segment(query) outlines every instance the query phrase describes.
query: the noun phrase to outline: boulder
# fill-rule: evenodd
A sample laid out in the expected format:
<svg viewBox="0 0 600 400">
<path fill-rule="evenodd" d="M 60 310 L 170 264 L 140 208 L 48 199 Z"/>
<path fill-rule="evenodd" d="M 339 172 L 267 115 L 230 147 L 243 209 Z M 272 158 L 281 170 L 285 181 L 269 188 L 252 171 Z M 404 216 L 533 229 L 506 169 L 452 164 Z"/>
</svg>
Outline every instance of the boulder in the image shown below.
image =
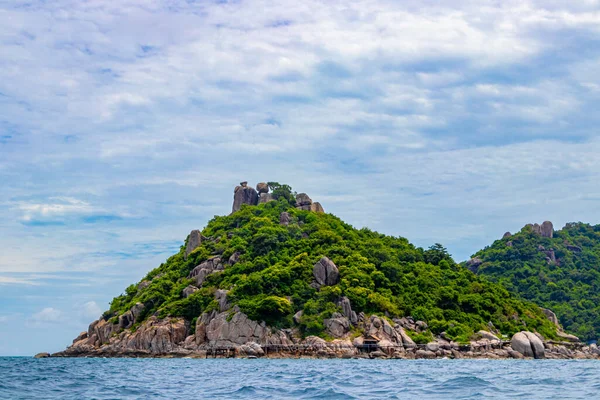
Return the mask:
<svg viewBox="0 0 600 400">
<path fill-rule="evenodd" d="M 338 269 L 334 263 L 330 259 L 326 257 L 322 257 L 313 267 L 313 274 L 317 283 L 323 286 L 331 286 L 337 284 L 339 281 L 339 273 Z"/>
<path fill-rule="evenodd" d="M 553 233 L 554 231 L 552 222 L 548 221 L 544 221 L 540 227 L 540 233 L 542 237 L 552 238 L 553 237 Z"/>
<path fill-rule="evenodd" d="M 352 310 L 350 300 L 346 297 L 342 297 L 338 303 L 338 306 L 342 308 L 342 312 L 343 314 L 349 321 L 352 325 L 356 325 L 358 322 L 358 317 L 355 311 Z"/>
<path fill-rule="evenodd" d="M 121 346 L 124 346 L 126 350 L 144 350 L 154 355 L 165 354 L 178 349 L 183 343 L 187 336 L 187 327 L 184 320 L 180 318 L 168 318 L 160 320 L 153 316 L 147 320 L 133 333 L 121 341 Z"/>
<path fill-rule="evenodd" d="M 190 272 L 189 277 L 195 279 L 198 287 L 202 287 L 201 286 L 207 276 L 217 271 L 223 270 L 224 267 L 219 256 L 215 256 L 203 262 L 197 266 Z"/>
<path fill-rule="evenodd" d="M 325 319 L 323 322 L 326 329 L 329 334 L 333 337 L 337 338 L 341 338 L 345 336 L 349 332 L 350 324 L 347 318 L 340 315 L 336 313 L 337 315 L 329 319 Z"/>
<path fill-rule="evenodd" d="M 240 352 L 244 355 L 249 356 L 260 357 L 265 355 L 264 351 L 261 346 L 257 343 L 253 342 L 249 342 L 239 347 L 240 348 Z"/>
<path fill-rule="evenodd" d="M 300 324 L 303 313 L 303 310 L 301 310 L 294 314 L 293 319 L 296 324 Z"/>
<path fill-rule="evenodd" d="M 227 301 L 227 296 L 228 292 L 229 291 L 220 289 L 215 291 L 215 298 L 217 301 L 219 305 L 219 312 L 223 312 L 229 309 L 230 307 L 229 303 Z"/>
<path fill-rule="evenodd" d="M 429 342 L 431 343 L 427 343 L 425 349 L 432 352 L 437 352 L 440 348 L 439 344 L 435 342 Z"/>
<path fill-rule="evenodd" d="M 134 320 L 134 322 L 138 321 L 138 320 L 145 309 L 145 305 L 143 303 L 139 302 L 137 302 L 130 310 L 133 316 Z"/>
<path fill-rule="evenodd" d="M 499 341 L 500 339 L 495 335 L 490 332 L 483 330 L 481 330 L 477 332 L 483 339 L 486 339 L 492 341 Z"/>
<path fill-rule="evenodd" d="M 479 267 L 483 264 L 483 260 L 482 260 L 478 257 L 474 257 L 467 261 L 466 266 L 469 270 L 475 273 L 478 271 Z"/>
<path fill-rule="evenodd" d="M 503 236 L 502 238 L 504 239 L 508 238 L 512 236 L 511 232 L 506 232 Z"/>
<path fill-rule="evenodd" d="M 548 249 L 550 250 L 544 250 L 543 252 L 546 256 L 546 258 L 547 262 L 551 264 L 556 263 L 556 259 L 555 252 L 553 249 Z"/>
<path fill-rule="evenodd" d="M 581 341 L 580 340 L 577 336 L 563 332 L 564 331 L 558 331 L 557 334 L 560 339 L 564 341 L 576 343 Z"/>
<path fill-rule="evenodd" d="M 232 208 L 232 214 L 240 210 L 243 204 L 254 205 L 258 205 L 258 194 L 256 190 L 252 188 L 247 186 L 241 185 L 241 187 L 234 192 L 234 200 Z"/>
<path fill-rule="evenodd" d="M 150 285 L 150 281 L 146 280 L 142 280 L 137 286 L 138 291 L 144 290 L 146 288 Z"/>
<path fill-rule="evenodd" d="M 34 356 L 34 358 L 38 359 L 43 358 L 49 358 L 50 356 L 50 354 L 46 352 L 41 352 L 43 353 L 39 353 Z"/>
<path fill-rule="evenodd" d="M 310 211 L 311 209 L 312 201 L 309 196 L 305 193 L 300 193 L 296 195 L 296 208 L 298 208 L 302 210 Z"/>
<path fill-rule="evenodd" d="M 269 187 L 267 183 L 261 182 L 256 185 L 256 191 L 260 194 L 265 194 L 269 192 Z"/>
<path fill-rule="evenodd" d="M 554 312 L 548 309 L 542 308 L 540 308 L 541 310 L 552 323 L 554 323 L 557 328 L 562 329 L 562 328 L 556 315 Z"/>
<path fill-rule="evenodd" d="M 241 255 L 239 252 L 234 252 L 230 257 L 228 260 L 229 265 L 233 265 L 237 263 L 238 262 Z"/>
<path fill-rule="evenodd" d="M 289 213 L 285 212 L 282 212 L 280 215 L 280 225 L 287 226 L 289 225 L 291 219 Z"/>
<path fill-rule="evenodd" d="M 131 327 L 134 323 L 134 319 L 133 314 L 130 312 L 132 311 L 128 311 L 118 317 L 118 324 L 120 329 L 127 329 Z"/>
<path fill-rule="evenodd" d="M 324 213 L 324 210 L 322 206 L 319 202 L 315 202 L 310 205 L 310 211 L 320 213 Z"/>
<path fill-rule="evenodd" d="M 272 194 L 268 193 L 261 193 L 259 199 L 259 204 L 267 203 L 268 202 L 273 201 L 275 200 Z"/>
<path fill-rule="evenodd" d="M 364 321 L 364 334 L 366 338 L 370 337 L 379 339 L 379 341 L 387 341 L 400 348 L 404 345 L 402 333 L 405 333 L 399 325 L 391 326 L 387 319 L 373 315 L 368 320 Z"/>
<path fill-rule="evenodd" d="M 543 342 L 534 334 L 526 331 L 522 331 L 517 333 L 512 337 L 511 342 L 511 348 L 526 357 L 532 357 L 537 359 L 545 357 L 545 353 L 544 346 Z"/>
<path fill-rule="evenodd" d="M 522 359 L 525 357 L 521 353 L 510 348 L 506 350 L 509 356 L 515 359 Z"/>
<path fill-rule="evenodd" d="M 88 338 L 88 333 L 87 331 L 83 331 L 73 340 L 73 344 L 82 340 L 84 340 Z"/>
<path fill-rule="evenodd" d="M 570 251 L 578 253 L 582 252 L 582 248 L 577 246 L 571 245 L 566 245 L 566 248 Z"/>
<path fill-rule="evenodd" d="M 370 353 L 369 352 L 369 357 L 372 358 L 386 358 L 387 356 L 387 354 L 380 350 L 377 350 Z"/>
<path fill-rule="evenodd" d="M 183 289 L 182 294 L 183 297 L 186 298 L 188 297 L 192 294 L 199 290 L 198 288 L 192 285 L 188 285 L 187 287 Z"/>
<path fill-rule="evenodd" d="M 210 313 L 204 313 L 198 318 L 195 331 L 197 345 L 210 344 L 223 344 L 242 345 L 251 342 L 267 345 L 285 346 L 292 345 L 291 341 L 283 331 L 273 330 L 267 326 L 264 322 L 259 323 L 250 319 L 235 307 L 233 307 L 233 316 L 229 311 L 218 313 L 214 311 Z"/>
<path fill-rule="evenodd" d="M 320 350 L 324 350 L 328 349 L 328 343 L 323 339 L 319 337 L 313 336 L 309 336 L 305 338 L 305 340 L 301 343 L 305 346 L 306 350 L 313 352 L 317 352 Z"/>
<path fill-rule="evenodd" d="M 95 327 L 94 332 L 98 339 L 100 344 L 108 343 L 112 335 L 112 333 L 118 329 L 118 326 L 105 320 L 101 319 Z"/>
<path fill-rule="evenodd" d="M 541 227 L 539 224 L 536 223 L 532 225 L 532 228 L 533 232 L 539 234 L 540 236 L 542 232 Z"/>
<path fill-rule="evenodd" d="M 199 230 L 192 230 L 189 235 L 188 238 L 185 251 L 185 259 L 186 257 L 186 260 L 190 253 L 200 246 L 202 242 L 202 236 Z"/>
<path fill-rule="evenodd" d="M 422 332 L 428 329 L 428 326 L 426 322 L 422 321 L 416 321 L 415 323 L 416 329 L 418 332 Z"/>
<path fill-rule="evenodd" d="M 416 351 L 415 358 L 420 359 L 434 359 L 436 358 L 436 354 L 434 352 L 427 350 L 422 350 L 422 349 Z"/>
</svg>

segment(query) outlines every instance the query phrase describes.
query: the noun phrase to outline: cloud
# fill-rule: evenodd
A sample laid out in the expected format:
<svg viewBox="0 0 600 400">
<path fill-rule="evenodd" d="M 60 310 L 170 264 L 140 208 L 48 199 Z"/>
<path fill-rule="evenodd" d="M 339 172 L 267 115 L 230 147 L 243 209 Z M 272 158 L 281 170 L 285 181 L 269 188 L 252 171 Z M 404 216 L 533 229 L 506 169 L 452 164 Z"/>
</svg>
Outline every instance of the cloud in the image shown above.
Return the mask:
<svg viewBox="0 0 600 400">
<path fill-rule="evenodd" d="M 15 285 L 13 284 L 20 285 L 32 285 L 34 286 L 39 284 L 29 279 L 18 278 L 6 276 L 0 276 L 0 285 Z"/>
<path fill-rule="evenodd" d="M 80 309 L 79 315 L 85 322 L 89 322 L 96 319 L 100 317 L 103 311 L 98 305 L 95 301 L 90 301 L 83 304 Z"/>
<path fill-rule="evenodd" d="M 42 310 L 36 313 L 31 316 L 30 321 L 35 324 L 54 323 L 58 323 L 63 322 L 63 314 L 61 311 L 51 307 L 47 307 Z"/>
</svg>

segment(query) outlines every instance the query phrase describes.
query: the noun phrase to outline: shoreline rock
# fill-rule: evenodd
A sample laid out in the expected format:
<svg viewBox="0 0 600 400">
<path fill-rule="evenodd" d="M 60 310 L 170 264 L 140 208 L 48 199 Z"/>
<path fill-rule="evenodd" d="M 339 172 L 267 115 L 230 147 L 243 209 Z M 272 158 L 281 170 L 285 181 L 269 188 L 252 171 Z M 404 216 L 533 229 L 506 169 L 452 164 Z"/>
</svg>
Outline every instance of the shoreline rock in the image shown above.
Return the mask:
<svg viewBox="0 0 600 400">
<path fill-rule="evenodd" d="M 356 317 L 348 299 L 342 298 L 340 302 L 345 314 L 335 313 L 325 321 L 330 335 L 336 339 L 330 341 L 314 336 L 302 338 L 297 328 L 278 329 L 250 319 L 236 307 L 227 305 L 227 291 L 221 291 L 214 296 L 219 304 L 219 310 L 203 313 L 198 319 L 193 334 L 188 322 L 180 318 L 159 319 L 153 315 L 133 331 L 101 319 L 93 322 L 87 332 L 82 332 L 66 350 L 53 354 L 39 353 L 35 358 L 50 357 L 204 358 L 254 357 L 277 358 L 333 358 L 412 359 L 600 359 L 600 349 L 594 345 L 588 346 L 582 343 L 543 341 L 539 334 L 525 331 L 518 332 L 509 340 L 501 340 L 491 332 L 479 330 L 470 343 L 458 343 L 439 337 L 427 344 L 416 344 L 405 331 L 427 329 L 427 324 L 407 318 L 397 319 L 390 323 L 387 319 L 373 315 L 368 317 L 361 313 Z M 363 330 L 363 335 L 351 339 L 351 325 Z M 298 320 L 302 318 L 301 314 L 294 316 Z"/>
</svg>

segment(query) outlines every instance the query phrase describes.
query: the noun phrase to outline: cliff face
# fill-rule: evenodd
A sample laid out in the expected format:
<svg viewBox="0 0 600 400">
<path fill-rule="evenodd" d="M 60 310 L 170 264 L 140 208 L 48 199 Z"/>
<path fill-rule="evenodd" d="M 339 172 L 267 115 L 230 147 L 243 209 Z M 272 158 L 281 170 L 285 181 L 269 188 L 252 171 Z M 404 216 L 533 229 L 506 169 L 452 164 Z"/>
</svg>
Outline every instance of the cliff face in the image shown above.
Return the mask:
<svg viewBox="0 0 600 400">
<path fill-rule="evenodd" d="M 54 356 L 200 356 L 219 353 L 261 357 L 266 354 L 354 357 L 367 352 L 372 357 L 432 358 L 437 357 L 517 357 L 522 356 L 553 357 L 553 349 L 524 354 L 511 346 L 523 349 L 539 347 L 532 335 L 522 335 L 510 342 L 511 337 L 521 331 L 535 331 L 538 339 L 558 339 L 556 323 L 549 320 L 539 308 L 509 295 L 504 288 L 481 279 L 456 264 L 441 246 L 425 250 L 413 246 L 406 239 L 390 237 L 364 229 L 359 230 L 324 212 L 322 206 L 303 193 L 295 194 L 287 185 L 259 183 L 254 190 L 244 182 L 234 190 L 233 214 L 223 217 L 216 217 L 202 230 L 193 230 L 179 252 L 112 301 L 110 310 L 77 337 L 69 348 Z M 581 349 L 565 349 L 558 357 Z"/>
</svg>

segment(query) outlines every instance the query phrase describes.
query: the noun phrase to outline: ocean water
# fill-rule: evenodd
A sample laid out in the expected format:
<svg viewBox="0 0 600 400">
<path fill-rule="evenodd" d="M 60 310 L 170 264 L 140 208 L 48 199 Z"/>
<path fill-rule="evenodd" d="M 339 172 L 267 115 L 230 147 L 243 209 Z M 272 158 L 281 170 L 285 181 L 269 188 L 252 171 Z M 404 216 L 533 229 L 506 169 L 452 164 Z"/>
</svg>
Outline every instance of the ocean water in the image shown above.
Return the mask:
<svg viewBox="0 0 600 400">
<path fill-rule="evenodd" d="M 253 359 L 43 359 L 0 357 L 0 399 L 139 399 L 154 398 L 177 399 L 433 399 L 517 398 L 534 399 L 600 399 L 600 361 L 554 360 L 523 361 L 515 360 L 326 360 L 292 359 L 287 360 Z"/>
</svg>

